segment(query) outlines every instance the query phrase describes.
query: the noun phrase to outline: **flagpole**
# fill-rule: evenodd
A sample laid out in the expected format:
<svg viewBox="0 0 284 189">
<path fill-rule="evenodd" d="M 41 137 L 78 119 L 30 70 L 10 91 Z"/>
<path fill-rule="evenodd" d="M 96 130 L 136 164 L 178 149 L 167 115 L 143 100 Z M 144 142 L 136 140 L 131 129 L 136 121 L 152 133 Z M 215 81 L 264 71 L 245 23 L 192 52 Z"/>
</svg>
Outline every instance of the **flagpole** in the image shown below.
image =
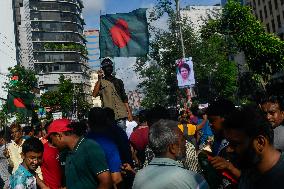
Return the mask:
<svg viewBox="0 0 284 189">
<path fill-rule="evenodd" d="M 183 57 L 184 59 L 185 57 L 185 50 L 183 36 L 181 22 L 180 8 L 180 4 L 179 0 L 174 0 L 176 1 L 176 5 L 177 19 L 177 23 L 179 28 L 178 31 L 179 29 L 179 34 L 180 38 L 182 51 Z"/>
</svg>

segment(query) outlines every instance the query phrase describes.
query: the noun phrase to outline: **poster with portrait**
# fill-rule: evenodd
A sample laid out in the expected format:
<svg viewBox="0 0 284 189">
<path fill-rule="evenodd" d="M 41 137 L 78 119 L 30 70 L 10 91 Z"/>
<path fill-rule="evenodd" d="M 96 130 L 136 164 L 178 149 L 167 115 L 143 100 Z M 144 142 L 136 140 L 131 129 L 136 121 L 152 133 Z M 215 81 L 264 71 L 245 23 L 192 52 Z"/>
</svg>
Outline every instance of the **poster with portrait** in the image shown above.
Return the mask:
<svg viewBox="0 0 284 189">
<path fill-rule="evenodd" d="M 176 70 L 177 74 L 178 87 L 181 88 L 190 88 L 194 86 L 195 84 L 194 71 L 193 66 L 192 57 L 188 57 L 190 58 L 185 58 L 177 60 L 176 59 L 177 72 Z"/>
</svg>

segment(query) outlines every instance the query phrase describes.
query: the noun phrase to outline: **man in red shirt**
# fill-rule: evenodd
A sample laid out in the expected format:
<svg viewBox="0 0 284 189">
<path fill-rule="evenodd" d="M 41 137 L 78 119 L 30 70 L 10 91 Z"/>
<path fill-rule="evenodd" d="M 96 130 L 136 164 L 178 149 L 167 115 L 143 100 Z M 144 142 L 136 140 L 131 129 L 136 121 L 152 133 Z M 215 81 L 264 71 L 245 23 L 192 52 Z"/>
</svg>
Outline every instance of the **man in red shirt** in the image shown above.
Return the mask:
<svg viewBox="0 0 284 189">
<path fill-rule="evenodd" d="M 44 183 L 51 189 L 58 189 L 62 187 L 62 179 L 63 171 L 62 171 L 59 159 L 59 152 L 57 148 L 51 145 L 50 140 L 44 144 L 44 146 L 43 161 L 41 167 L 43 179 Z"/>
</svg>

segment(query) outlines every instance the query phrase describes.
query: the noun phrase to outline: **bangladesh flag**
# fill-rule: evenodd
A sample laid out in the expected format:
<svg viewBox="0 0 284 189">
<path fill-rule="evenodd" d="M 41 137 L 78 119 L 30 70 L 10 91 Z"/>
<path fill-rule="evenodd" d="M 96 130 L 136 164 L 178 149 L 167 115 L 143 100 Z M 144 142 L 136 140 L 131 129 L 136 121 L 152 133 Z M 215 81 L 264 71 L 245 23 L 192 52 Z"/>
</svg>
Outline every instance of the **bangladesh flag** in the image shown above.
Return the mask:
<svg viewBox="0 0 284 189">
<path fill-rule="evenodd" d="M 101 16 L 100 21 L 100 57 L 139 57 L 146 56 L 149 50 L 149 38 L 148 25 L 146 15 L 146 9 L 138 9 L 128 13 L 109 14 Z"/>
<path fill-rule="evenodd" d="M 8 113 L 20 112 L 26 115 L 31 115 L 32 113 L 32 105 L 35 95 L 34 95 L 30 93 L 17 92 L 13 91 L 9 91 L 8 94 L 7 102 L 8 108 Z"/>
</svg>

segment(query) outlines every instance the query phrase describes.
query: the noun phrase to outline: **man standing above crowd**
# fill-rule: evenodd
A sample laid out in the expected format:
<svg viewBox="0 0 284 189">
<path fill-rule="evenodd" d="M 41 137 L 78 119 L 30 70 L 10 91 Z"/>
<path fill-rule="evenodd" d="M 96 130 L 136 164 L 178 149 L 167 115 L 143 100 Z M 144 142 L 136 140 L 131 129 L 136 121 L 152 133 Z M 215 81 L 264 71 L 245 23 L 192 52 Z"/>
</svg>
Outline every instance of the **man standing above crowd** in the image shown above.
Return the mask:
<svg viewBox="0 0 284 189">
<path fill-rule="evenodd" d="M 128 102 L 128 98 L 125 92 L 123 81 L 113 76 L 113 63 L 109 58 L 105 58 L 102 62 L 101 64 L 102 70 L 98 71 L 98 80 L 94 88 L 93 92 L 93 96 L 96 97 L 100 95 L 102 101 L 103 107 L 107 107 L 113 109 L 115 114 L 115 119 L 117 123 L 118 127 L 119 126 L 126 131 L 126 120 L 132 121 L 133 120 L 131 111 Z"/>
<path fill-rule="evenodd" d="M 208 185 L 204 179 L 199 175 L 191 171 L 184 169 L 182 164 L 177 161 L 185 158 L 185 139 L 183 134 L 177 126 L 178 122 L 167 120 L 161 120 L 156 123 L 150 128 L 149 139 L 149 143 L 150 147 L 154 152 L 156 157 L 144 168 L 138 172 L 134 180 L 133 189 L 148 189 L 152 188 L 159 189 L 203 189 L 208 188 Z"/>
<path fill-rule="evenodd" d="M 283 178 L 284 180 L 284 154 L 277 150 L 273 145 L 273 130 L 269 122 L 265 118 L 260 111 L 256 110 L 258 108 L 245 108 L 233 114 L 224 122 L 224 132 L 229 144 L 230 149 L 236 153 L 242 171 L 238 187 L 242 189 L 253 189 L 284 188 Z"/>
<path fill-rule="evenodd" d="M 274 144 L 275 148 L 280 150 L 284 151 L 284 127 L 283 123 L 284 119 L 284 103 L 282 98 L 273 96 L 267 99 L 262 102 L 262 109 L 264 112 L 268 121 L 270 122 L 274 130 Z"/>
</svg>

